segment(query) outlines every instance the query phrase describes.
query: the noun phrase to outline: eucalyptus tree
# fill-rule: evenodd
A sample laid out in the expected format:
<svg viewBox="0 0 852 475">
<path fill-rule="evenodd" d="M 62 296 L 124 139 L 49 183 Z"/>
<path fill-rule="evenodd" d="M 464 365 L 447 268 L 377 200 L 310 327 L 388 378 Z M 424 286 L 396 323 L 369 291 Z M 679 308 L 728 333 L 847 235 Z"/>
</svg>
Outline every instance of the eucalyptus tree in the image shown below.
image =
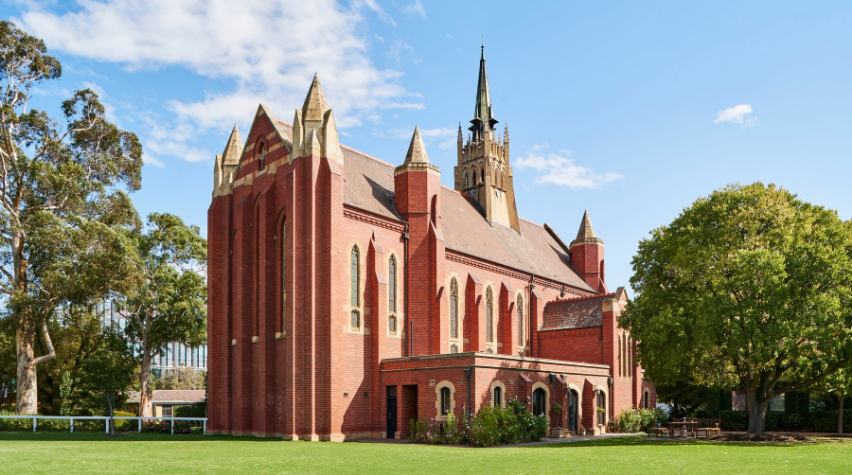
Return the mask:
<svg viewBox="0 0 852 475">
<path fill-rule="evenodd" d="M 746 391 L 749 416 L 748 432 L 763 433 L 769 401 L 785 392 L 808 389 L 848 364 L 852 355 L 852 224 L 841 221 L 836 212 L 803 202 L 785 189 L 757 184 L 728 186 L 696 201 L 667 226 L 653 230 L 650 237 L 641 241 L 633 263 L 635 273 L 630 282 L 637 295 L 618 320 L 637 337 L 637 355 L 650 380 L 671 385 L 687 379 L 698 386 L 740 387 Z"/>
<path fill-rule="evenodd" d="M 187 225 L 177 216 L 157 213 L 149 215 L 147 228 L 133 233 L 134 246 L 138 253 L 138 269 L 135 274 L 142 276 L 139 287 L 126 293 L 119 306 L 127 320 L 127 336 L 141 346 L 140 397 L 139 415 L 145 417 L 152 416 L 151 369 L 153 358 L 164 353 L 168 343 L 178 343 L 196 346 L 205 342 L 207 317 L 206 308 L 207 293 L 206 276 L 207 244 L 198 227 Z"/>
<path fill-rule="evenodd" d="M 34 85 L 61 77 L 61 62 L 48 54 L 44 42 L 4 21 L 0 23 L 0 296 L 15 327 L 17 368 L 17 412 L 30 414 L 37 411 L 37 365 L 53 357 L 54 352 L 47 324 L 62 303 L 86 304 L 105 297 L 110 290 L 120 290 L 133 266 L 126 230 L 138 225 L 138 218 L 126 193 L 140 188 L 142 147 L 135 134 L 121 130 L 105 118 L 105 111 L 96 94 L 89 89 L 78 91 L 61 104 L 61 119 L 55 121 L 47 112 L 29 108 Z M 37 346 L 44 354 L 36 356 Z"/>
</svg>

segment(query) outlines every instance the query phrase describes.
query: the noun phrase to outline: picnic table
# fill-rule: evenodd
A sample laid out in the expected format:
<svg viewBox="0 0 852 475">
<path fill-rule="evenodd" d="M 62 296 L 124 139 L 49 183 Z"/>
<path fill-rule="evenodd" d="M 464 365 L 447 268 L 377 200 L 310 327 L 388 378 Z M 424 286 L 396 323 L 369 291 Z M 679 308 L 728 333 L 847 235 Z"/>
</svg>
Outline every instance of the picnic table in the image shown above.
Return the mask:
<svg viewBox="0 0 852 475">
<path fill-rule="evenodd" d="M 694 438 L 695 434 L 695 430 L 698 423 L 697 421 L 686 420 L 682 421 L 677 421 L 668 423 L 669 429 L 669 434 L 670 438 L 674 438 L 675 432 L 679 430 L 682 437 L 686 437 L 687 430 Z"/>
</svg>

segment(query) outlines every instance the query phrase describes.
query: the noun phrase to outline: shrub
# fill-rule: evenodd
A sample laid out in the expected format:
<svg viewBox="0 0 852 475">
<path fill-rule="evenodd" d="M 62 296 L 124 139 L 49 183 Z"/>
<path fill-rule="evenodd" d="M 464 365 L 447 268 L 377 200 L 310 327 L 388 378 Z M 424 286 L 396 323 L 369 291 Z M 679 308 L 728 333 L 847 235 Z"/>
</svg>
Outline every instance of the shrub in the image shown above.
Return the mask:
<svg viewBox="0 0 852 475">
<path fill-rule="evenodd" d="M 838 426 L 839 410 L 829 410 L 815 418 L 814 425 L 814 430 L 818 432 L 824 432 L 837 433 Z M 852 428 L 852 410 L 845 410 L 843 416 L 843 421 L 844 429 Z"/>
<path fill-rule="evenodd" d="M 192 405 L 180 406 L 175 407 L 174 412 L 174 417 L 206 417 L 206 404 L 200 404 L 196 405 Z"/>
<path fill-rule="evenodd" d="M 743 431 L 747 430 L 748 424 L 748 413 L 744 411 L 720 411 L 721 430 L 730 431 Z"/>
<path fill-rule="evenodd" d="M 668 421 L 668 417 L 667 412 L 660 408 L 635 410 L 637 409 L 623 409 L 620 414 L 612 421 L 612 430 L 615 432 L 627 433 L 646 432 L 650 429 L 662 426 Z"/>
<path fill-rule="evenodd" d="M 408 440 L 424 443 L 466 444 L 476 446 L 488 446 L 537 441 L 546 434 L 548 423 L 546 417 L 538 417 L 531 414 L 523 404 L 516 400 L 510 400 L 505 408 L 483 407 L 476 416 L 460 425 L 450 414 L 446 422 L 437 422 L 432 419 L 428 420 L 420 419 L 410 421 L 411 434 Z"/>
</svg>

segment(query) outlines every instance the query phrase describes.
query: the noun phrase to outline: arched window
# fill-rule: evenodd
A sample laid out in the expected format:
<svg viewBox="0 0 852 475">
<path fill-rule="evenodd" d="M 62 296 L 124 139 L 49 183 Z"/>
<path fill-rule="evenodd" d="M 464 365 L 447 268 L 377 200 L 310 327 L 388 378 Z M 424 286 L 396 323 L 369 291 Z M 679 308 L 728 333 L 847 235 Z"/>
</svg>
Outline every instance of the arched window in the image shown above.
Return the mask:
<svg viewBox="0 0 852 475">
<path fill-rule="evenodd" d="M 352 247 L 351 256 L 351 306 L 355 307 L 359 306 L 359 279 L 360 269 L 359 250 L 357 245 Z"/>
<path fill-rule="evenodd" d="M 623 339 L 622 335 L 618 335 L 618 344 L 619 376 L 623 376 L 625 366 L 624 362 L 623 349 Z"/>
<path fill-rule="evenodd" d="M 395 256 L 391 255 L 389 263 L 389 287 L 388 291 L 389 297 L 389 312 L 397 312 L 396 295 L 396 283 L 397 265 Z"/>
<path fill-rule="evenodd" d="M 451 411 L 451 400 L 452 396 L 450 388 L 445 386 L 446 387 L 441 388 L 440 392 L 441 402 L 441 415 L 448 415 Z"/>
<path fill-rule="evenodd" d="M 354 328 L 359 328 L 360 326 L 360 314 L 358 310 L 352 310 L 351 315 L 351 326 Z"/>
<path fill-rule="evenodd" d="M 518 294 L 516 301 L 518 321 L 518 347 L 525 347 L 524 320 L 524 300 L 522 295 Z"/>
<path fill-rule="evenodd" d="M 457 281 L 454 277 L 451 281 L 450 292 L 450 306 L 449 310 L 450 318 L 450 338 L 458 338 L 458 288 Z"/>
<path fill-rule="evenodd" d="M 502 407 L 503 393 L 502 394 L 503 389 L 499 386 L 495 386 L 493 390 L 492 405 L 495 407 Z"/>
<path fill-rule="evenodd" d="M 597 419 L 598 425 L 604 425 L 606 420 L 606 397 L 603 391 L 598 390 L 597 395 Z"/>
<path fill-rule="evenodd" d="M 546 391 L 540 387 L 533 391 L 533 415 L 538 416 L 546 416 Z"/>
<path fill-rule="evenodd" d="M 469 188 L 469 176 L 467 172 L 465 170 L 464 177 L 464 187 L 465 189 Z"/>
<path fill-rule="evenodd" d="M 645 409 L 649 409 L 650 403 L 650 393 L 648 389 L 643 390 L 643 408 Z"/>
<path fill-rule="evenodd" d="M 396 316 L 392 315 L 390 315 L 388 319 L 388 331 L 391 333 L 395 334 L 397 331 L 397 325 Z"/>
<path fill-rule="evenodd" d="M 265 169 L 266 151 L 265 143 L 261 142 L 258 147 L 258 151 L 260 166 L 260 170 L 261 170 Z"/>
<path fill-rule="evenodd" d="M 627 339 L 627 349 L 626 347 L 627 355 L 628 366 L 627 373 L 628 377 L 632 377 L 633 367 L 632 341 L 632 337 L 628 336 Z"/>
<path fill-rule="evenodd" d="M 489 287 L 486 293 L 486 342 L 491 343 L 493 342 L 493 297 L 491 288 Z"/>
<path fill-rule="evenodd" d="M 484 183 L 485 174 L 484 172 L 484 168 L 481 168 L 480 173 L 480 183 Z"/>
</svg>

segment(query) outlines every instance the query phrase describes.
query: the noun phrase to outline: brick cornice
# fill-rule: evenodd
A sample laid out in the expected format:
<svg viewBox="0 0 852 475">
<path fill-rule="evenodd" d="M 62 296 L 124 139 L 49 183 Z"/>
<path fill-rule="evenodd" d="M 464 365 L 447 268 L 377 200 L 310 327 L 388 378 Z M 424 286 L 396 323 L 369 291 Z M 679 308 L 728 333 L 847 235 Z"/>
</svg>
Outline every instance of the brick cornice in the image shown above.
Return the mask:
<svg viewBox="0 0 852 475">
<path fill-rule="evenodd" d="M 344 205 L 343 215 L 347 218 L 368 223 L 369 224 L 402 233 L 405 229 L 405 225 L 402 223 L 391 221 L 381 217 Z"/>
</svg>

